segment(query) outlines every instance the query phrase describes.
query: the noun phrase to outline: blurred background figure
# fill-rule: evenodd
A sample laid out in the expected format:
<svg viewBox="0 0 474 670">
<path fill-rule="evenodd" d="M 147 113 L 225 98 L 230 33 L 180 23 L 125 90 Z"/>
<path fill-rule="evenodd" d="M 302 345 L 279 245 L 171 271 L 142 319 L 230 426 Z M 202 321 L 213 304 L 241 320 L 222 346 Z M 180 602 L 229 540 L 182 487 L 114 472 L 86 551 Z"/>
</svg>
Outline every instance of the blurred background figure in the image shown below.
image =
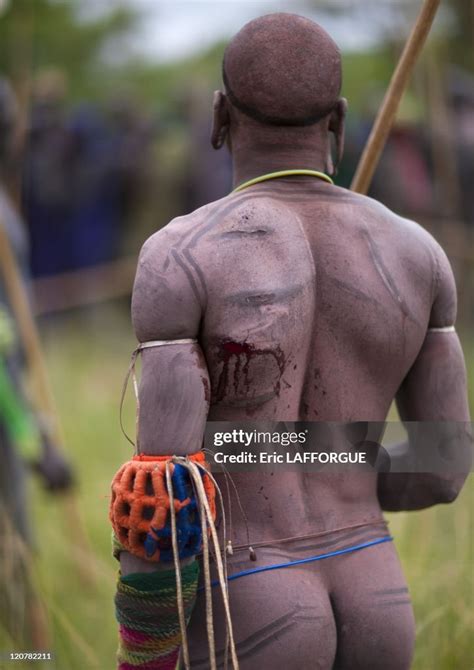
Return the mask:
<svg viewBox="0 0 474 670">
<path fill-rule="evenodd" d="M 66 78 L 60 70 L 49 70 L 39 75 L 35 83 L 26 145 L 23 187 L 25 194 L 25 211 L 31 242 L 31 268 L 34 275 L 39 276 L 63 271 L 71 267 L 73 253 L 70 237 L 69 223 L 71 216 L 71 190 L 74 186 L 71 169 L 72 149 L 72 139 L 66 125 L 65 112 L 63 107 L 66 90 Z"/>
<path fill-rule="evenodd" d="M 28 506 L 25 481 L 26 467 L 30 466 L 40 475 L 44 485 L 51 491 L 63 490 L 71 485 L 71 470 L 64 460 L 49 443 L 39 417 L 34 415 L 24 389 L 23 368 L 23 354 L 12 308 L 2 272 L 0 270 L 0 458 L 2 466 L 0 472 L 0 612 L 3 624 L 16 640 L 33 641 L 38 630 L 39 621 L 33 622 L 31 615 L 37 606 L 30 579 L 30 551 L 32 544 L 31 508 Z M 13 173 L 18 146 L 18 106 L 9 83 L 0 77 L 0 224 L 13 250 L 24 281 L 28 283 L 28 240 L 25 226 L 4 181 Z"/>
<path fill-rule="evenodd" d="M 210 109 L 210 102 L 205 81 L 200 83 L 199 81 L 192 86 L 183 102 L 185 126 L 189 134 L 185 167 L 182 176 L 182 197 L 180 202 L 181 214 L 186 214 L 208 203 L 226 196 L 232 190 L 232 169 L 231 158 L 228 152 L 216 152 L 212 147 L 209 140 L 211 132 Z"/>
<path fill-rule="evenodd" d="M 370 195 L 398 212 L 405 214 L 413 219 L 418 220 L 422 217 L 432 216 L 434 212 L 435 196 L 432 182 L 429 150 L 420 107 L 417 101 L 410 96 L 406 96 L 398 114 L 396 126 L 392 132 L 386 146 L 380 168 L 376 173 L 371 188 Z M 374 118 L 377 107 L 370 114 L 370 119 Z"/>
<path fill-rule="evenodd" d="M 110 104 L 108 114 L 93 102 L 81 102 L 68 110 L 64 109 L 66 90 L 66 78 L 63 72 L 56 70 L 45 70 L 38 75 L 34 87 L 25 161 L 24 188 L 24 200 L 31 241 L 31 265 L 34 276 L 49 276 L 106 262 L 118 256 L 121 250 L 121 238 L 132 223 L 130 219 L 133 210 L 139 206 L 138 197 L 149 140 L 149 132 L 135 111 L 133 101 L 128 99 L 114 99 Z"/>
<path fill-rule="evenodd" d="M 474 180 L 474 75 L 458 67 L 451 67 L 448 71 L 448 79 L 446 83 L 452 110 L 452 121 L 454 128 L 454 141 L 455 151 L 458 158 L 458 173 L 460 181 L 460 189 L 462 200 L 461 216 L 471 230 L 474 226 L 474 191 L 472 187 Z"/>
</svg>

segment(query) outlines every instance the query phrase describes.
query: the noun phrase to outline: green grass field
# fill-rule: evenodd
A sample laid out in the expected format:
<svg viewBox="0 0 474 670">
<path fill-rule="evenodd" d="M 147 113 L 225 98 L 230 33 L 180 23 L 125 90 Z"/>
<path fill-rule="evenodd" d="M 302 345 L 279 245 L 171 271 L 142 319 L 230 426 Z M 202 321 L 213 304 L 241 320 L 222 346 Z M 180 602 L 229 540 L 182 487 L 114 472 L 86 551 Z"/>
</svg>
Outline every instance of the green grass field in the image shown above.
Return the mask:
<svg viewBox="0 0 474 670">
<path fill-rule="evenodd" d="M 126 313 L 106 308 L 64 321 L 51 320 L 43 328 L 52 382 L 65 429 L 67 450 L 76 468 L 79 484 L 77 493 L 81 512 L 92 549 L 92 555 L 85 555 L 77 543 L 78 531 L 74 517 L 60 499 L 51 497 L 32 484 L 31 514 L 38 545 L 35 575 L 42 598 L 47 608 L 55 658 L 53 662 L 30 664 L 18 662 L 0 665 L 6 669 L 35 667 L 53 670 L 113 670 L 117 636 L 113 610 L 113 598 L 117 566 L 110 553 L 110 529 L 107 518 L 109 485 L 112 476 L 121 463 L 131 455 L 131 448 L 120 432 L 118 414 L 121 387 L 134 341 Z M 419 513 L 389 515 L 390 523 L 407 577 L 414 603 L 418 632 L 414 670 L 472 670 L 474 664 L 472 644 L 473 568 L 472 543 L 473 489 L 471 480 L 456 503 Z M 125 415 L 127 425 L 133 428 L 133 408 L 130 396 Z M 11 649 L 10 641 L 0 631 L 0 650 Z M 466 352 L 471 362 L 470 369 L 474 369 L 474 350 Z"/>
</svg>

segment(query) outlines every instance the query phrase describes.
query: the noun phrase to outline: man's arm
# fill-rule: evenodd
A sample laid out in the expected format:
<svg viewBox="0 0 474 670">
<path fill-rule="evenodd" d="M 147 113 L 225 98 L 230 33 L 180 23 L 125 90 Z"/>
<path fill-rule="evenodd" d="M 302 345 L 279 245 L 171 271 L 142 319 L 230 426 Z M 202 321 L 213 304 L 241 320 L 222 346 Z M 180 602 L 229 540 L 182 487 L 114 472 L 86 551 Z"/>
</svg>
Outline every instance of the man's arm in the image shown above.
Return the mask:
<svg viewBox="0 0 474 670">
<path fill-rule="evenodd" d="M 194 268 L 190 266 L 180 252 L 171 225 L 150 238 L 145 244 L 141 252 L 133 291 L 132 306 L 133 325 L 139 342 L 156 341 L 167 341 L 167 345 L 144 349 L 141 355 L 141 378 L 139 388 L 139 419 L 138 436 L 139 452 L 150 455 L 182 455 L 195 453 L 201 449 L 209 405 L 209 377 L 204 356 L 198 343 L 172 344 L 177 340 L 197 338 L 201 320 L 203 299 L 195 289 L 197 283 L 193 281 Z M 122 574 L 155 570 L 160 566 L 122 552 L 121 557 Z"/>
<path fill-rule="evenodd" d="M 178 667 L 181 646 L 186 668 L 189 664 L 185 633 L 196 599 L 199 576 L 199 564 L 195 559 L 201 541 L 187 466 L 198 459 L 200 454 L 168 469 L 169 457 L 200 452 L 209 404 L 209 379 L 203 354 L 197 342 L 204 302 L 197 286 L 203 286 L 202 273 L 196 281 L 197 264 L 190 254 L 181 253 L 182 222 L 170 225 L 148 240 L 141 252 L 133 291 L 132 316 L 137 340 L 154 346 L 142 350 L 142 370 L 139 394 L 138 456 L 120 469 L 113 481 L 110 513 L 121 567 L 115 598 L 116 619 L 119 625 L 118 667 Z M 208 508 L 213 498 L 213 488 L 208 476 L 192 480 L 207 498 Z"/>
<path fill-rule="evenodd" d="M 382 509 L 389 511 L 414 510 L 453 501 L 460 491 L 470 469 L 471 457 L 471 444 L 465 363 L 459 339 L 453 327 L 456 317 L 456 290 L 453 275 L 448 261 L 441 249 L 436 247 L 437 267 L 429 327 L 426 337 L 416 360 L 399 389 L 396 399 L 400 416 L 403 422 L 432 422 L 430 423 L 406 423 L 409 437 L 408 449 L 423 448 L 423 457 L 430 448 L 438 462 L 447 463 L 443 471 L 427 472 L 380 474 L 378 482 L 378 495 Z"/>
<path fill-rule="evenodd" d="M 167 228 L 148 240 L 141 252 L 133 291 L 132 306 L 132 318 L 138 342 L 157 341 L 169 342 L 165 345 L 142 350 L 142 369 L 140 386 L 139 447 L 143 453 L 157 455 L 194 453 L 201 448 L 207 414 L 209 407 L 209 379 L 205 359 L 198 343 L 173 344 L 176 340 L 191 339 L 196 340 L 199 332 L 204 299 L 196 290 L 197 284 L 194 279 L 195 270 L 179 250 L 175 234 Z"/>
</svg>

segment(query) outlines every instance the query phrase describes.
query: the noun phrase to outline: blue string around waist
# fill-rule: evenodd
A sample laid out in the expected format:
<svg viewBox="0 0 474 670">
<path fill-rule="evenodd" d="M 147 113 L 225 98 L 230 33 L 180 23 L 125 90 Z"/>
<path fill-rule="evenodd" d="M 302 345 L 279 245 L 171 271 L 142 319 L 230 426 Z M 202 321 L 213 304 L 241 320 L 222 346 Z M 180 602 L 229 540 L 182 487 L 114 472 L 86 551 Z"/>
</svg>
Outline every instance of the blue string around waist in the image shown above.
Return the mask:
<svg viewBox="0 0 474 670">
<path fill-rule="evenodd" d="M 248 569 L 234 574 L 228 577 L 227 581 L 232 581 L 250 575 L 273 570 L 281 569 L 313 562 L 338 556 L 350 553 L 388 542 L 393 541 L 393 536 L 384 536 L 384 537 L 360 544 L 331 552 L 289 562 L 276 564 Z M 218 580 L 214 580 L 210 585 L 213 587 L 219 584 Z M 202 591 L 205 587 L 200 587 L 197 591 Z"/>
</svg>

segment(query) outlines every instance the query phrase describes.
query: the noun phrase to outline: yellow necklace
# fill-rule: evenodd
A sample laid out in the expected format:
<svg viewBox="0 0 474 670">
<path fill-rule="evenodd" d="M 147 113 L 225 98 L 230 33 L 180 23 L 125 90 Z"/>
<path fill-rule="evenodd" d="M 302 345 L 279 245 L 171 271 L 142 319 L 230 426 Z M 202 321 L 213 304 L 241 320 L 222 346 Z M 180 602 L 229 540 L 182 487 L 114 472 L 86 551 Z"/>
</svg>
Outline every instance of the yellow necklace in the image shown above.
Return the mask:
<svg viewBox="0 0 474 670">
<path fill-rule="evenodd" d="M 300 175 L 312 176 L 320 179 L 334 185 L 333 180 L 329 176 L 322 172 L 308 169 L 294 169 L 288 170 L 274 172 L 262 175 L 249 180 L 241 184 L 234 189 L 233 192 L 238 192 L 251 186 L 268 180 L 289 176 Z"/>
</svg>

